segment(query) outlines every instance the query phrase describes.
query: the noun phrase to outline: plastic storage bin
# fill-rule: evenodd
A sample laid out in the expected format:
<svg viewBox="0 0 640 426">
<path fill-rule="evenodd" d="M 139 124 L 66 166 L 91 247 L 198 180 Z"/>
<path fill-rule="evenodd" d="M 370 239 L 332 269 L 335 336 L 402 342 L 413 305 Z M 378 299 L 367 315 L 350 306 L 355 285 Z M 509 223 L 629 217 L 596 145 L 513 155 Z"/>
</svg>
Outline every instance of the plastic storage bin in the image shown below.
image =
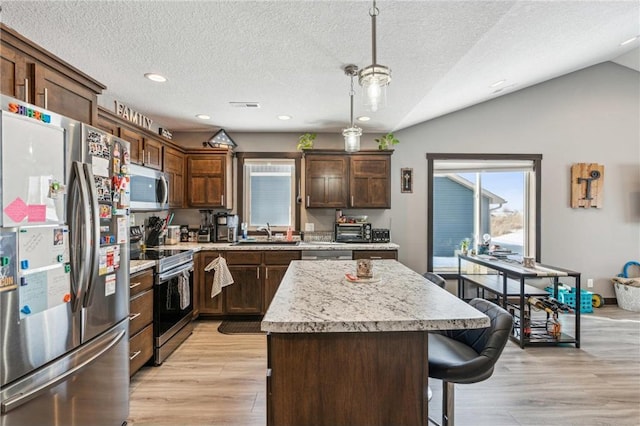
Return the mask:
<svg viewBox="0 0 640 426">
<path fill-rule="evenodd" d="M 576 309 L 576 289 L 572 287 L 570 292 L 562 288 L 558 288 L 558 299 L 559 301 L 568 305 L 574 309 Z M 592 298 L 593 293 L 585 290 L 581 289 L 580 308 L 580 313 L 593 313 Z M 547 290 L 551 296 L 553 294 L 553 287 L 546 287 L 545 290 Z"/>
</svg>

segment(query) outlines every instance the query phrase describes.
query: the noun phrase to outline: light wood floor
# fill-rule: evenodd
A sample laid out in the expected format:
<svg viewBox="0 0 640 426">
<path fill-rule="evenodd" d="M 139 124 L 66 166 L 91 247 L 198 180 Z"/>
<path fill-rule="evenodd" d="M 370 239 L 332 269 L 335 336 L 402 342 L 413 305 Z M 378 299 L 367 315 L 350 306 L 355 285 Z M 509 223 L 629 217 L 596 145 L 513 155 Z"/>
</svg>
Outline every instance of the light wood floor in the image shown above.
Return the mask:
<svg viewBox="0 0 640 426">
<path fill-rule="evenodd" d="M 640 425 L 640 314 L 606 306 L 583 316 L 582 347 L 527 347 L 524 351 L 512 342 L 508 343 L 492 377 L 483 382 L 469 385 L 456 385 L 456 423 L 461 426 L 572 425 Z M 266 337 L 258 335 L 224 335 L 217 332 L 218 321 L 197 321 L 194 334 L 159 367 L 144 367 L 132 380 L 131 389 L 130 425 L 213 425 L 264 426 L 266 416 L 265 399 Z M 429 413 L 437 419 L 440 414 L 441 384 L 434 380 L 431 384 L 434 394 Z M 573 318 L 566 316 L 565 330 L 570 331 Z"/>
</svg>

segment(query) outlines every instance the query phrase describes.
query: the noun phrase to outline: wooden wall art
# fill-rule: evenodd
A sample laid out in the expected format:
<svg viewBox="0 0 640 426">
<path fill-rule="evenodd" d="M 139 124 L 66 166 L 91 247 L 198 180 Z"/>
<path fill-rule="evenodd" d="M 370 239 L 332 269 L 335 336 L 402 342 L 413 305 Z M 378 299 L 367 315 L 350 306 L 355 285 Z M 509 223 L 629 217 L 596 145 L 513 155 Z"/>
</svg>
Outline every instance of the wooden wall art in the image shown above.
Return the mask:
<svg viewBox="0 0 640 426">
<path fill-rule="evenodd" d="M 604 173 L 604 165 L 600 165 L 596 163 L 578 163 L 571 166 L 571 208 L 601 208 L 603 201 Z"/>
<path fill-rule="evenodd" d="M 413 193 L 413 168 L 401 168 L 401 193 Z"/>
</svg>

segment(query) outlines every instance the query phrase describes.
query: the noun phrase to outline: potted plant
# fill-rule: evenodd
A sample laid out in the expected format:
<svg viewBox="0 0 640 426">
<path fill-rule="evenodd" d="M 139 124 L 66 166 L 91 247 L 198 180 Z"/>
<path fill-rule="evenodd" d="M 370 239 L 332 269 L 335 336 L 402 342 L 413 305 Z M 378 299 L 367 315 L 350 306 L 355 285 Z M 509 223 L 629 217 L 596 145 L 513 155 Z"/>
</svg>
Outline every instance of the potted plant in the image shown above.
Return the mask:
<svg viewBox="0 0 640 426">
<path fill-rule="evenodd" d="M 312 149 L 313 147 L 313 143 L 317 136 L 317 134 L 315 133 L 305 133 L 299 137 L 299 141 L 297 145 L 297 149 L 299 150 L 308 149 Z"/>
<path fill-rule="evenodd" d="M 470 244 L 470 239 L 468 238 L 466 238 L 462 240 L 460 244 L 460 249 L 463 255 L 466 255 L 468 252 Z"/>
<path fill-rule="evenodd" d="M 392 134 L 394 133 L 389 133 L 379 138 L 374 139 L 378 144 L 378 149 L 381 150 L 386 150 L 388 149 L 390 145 L 395 145 L 399 143 L 399 140 Z"/>
</svg>

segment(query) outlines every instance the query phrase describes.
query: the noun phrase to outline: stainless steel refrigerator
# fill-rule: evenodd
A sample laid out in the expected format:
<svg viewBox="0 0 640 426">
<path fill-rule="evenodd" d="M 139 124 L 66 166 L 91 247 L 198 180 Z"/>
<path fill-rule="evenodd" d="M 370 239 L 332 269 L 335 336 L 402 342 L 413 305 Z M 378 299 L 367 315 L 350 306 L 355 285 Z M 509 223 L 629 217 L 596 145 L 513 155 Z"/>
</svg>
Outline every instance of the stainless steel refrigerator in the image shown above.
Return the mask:
<svg viewBox="0 0 640 426">
<path fill-rule="evenodd" d="M 126 423 L 129 409 L 128 303 L 129 297 L 128 191 L 129 143 L 102 131 L 6 96 L 2 96 L 0 118 L 0 310 L 0 425 L 121 425 Z"/>
</svg>

